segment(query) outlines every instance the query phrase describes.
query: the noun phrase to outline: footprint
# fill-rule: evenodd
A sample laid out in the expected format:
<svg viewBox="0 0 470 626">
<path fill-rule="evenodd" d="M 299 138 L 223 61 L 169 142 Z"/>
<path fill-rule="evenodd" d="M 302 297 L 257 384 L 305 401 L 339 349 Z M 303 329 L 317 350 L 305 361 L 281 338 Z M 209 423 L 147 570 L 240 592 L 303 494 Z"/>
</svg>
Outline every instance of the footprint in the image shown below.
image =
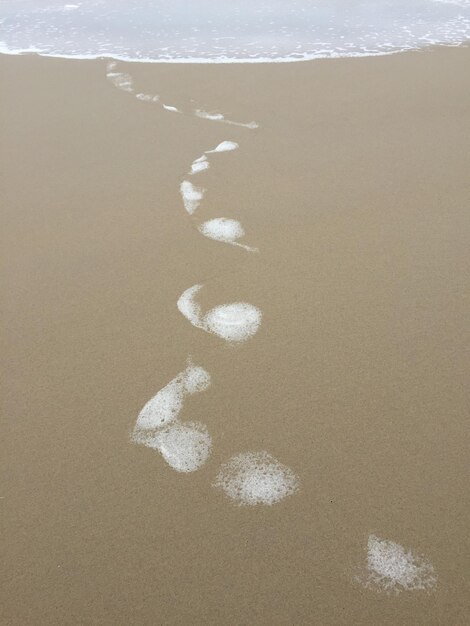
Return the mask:
<svg viewBox="0 0 470 626">
<path fill-rule="evenodd" d="M 212 441 L 205 425 L 198 422 L 187 422 L 183 423 L 178 419 L 183 407 L 185 397 L 204 391 L 211 385 L 211 379 L 209 373 L 203 368 L 199 366 L 194 366 L 189 359 L 187 368 L 173 379 L 150 400 L 145 405 L 139 413 L 131 438 L 133 442 L 159 451 L 167 463 L 178 472 L 191 472 L 200 468 L 206 461 L 210 454 Z"/>
<path fill-rule="evenodd" d="M 378 591 L 393 592 L 398 593 L 402 591 L 429 590 L 436 586 L 437 578 L 432 564 L 422 557 L 415 555 L 410 551 L 406 551 L 402 545 L 389 540 L 381 539 L 373 534 L 368 537 L 367 552 L 367 562 L 364 573 L 355 578 L 366 587 L 373 588 Z"/>
<path fill-rule="evenodd" d="M 244 123 L 227 120 L 223 114 L 219 113 L 210 113 L 206 111 L 199 109 L 194 110 L 194 115 L 200 118 L 212 121 L 216 121 L 231 125 L 252 129 L 256 129 L 260 126 L 255 122 Z"/>
<path fill-rule="evenodd" d="M 116 71 L 117 66 L 117 62 L 113 61 L 107 64 L 106 71 L 106 78 L 113 83 L 116 88 L 134 95 L 136 99 L 144 102 L 157 103 L 165 110 L 172 112 L 180 113 L 180 110 L 173 106 L 162 103 L 160 103 L 160 96 L 148 94 L 141 92 L 135 93 L 132 76 L 129 73 Z"/>
<path fill-rule="evenodd" d="M 197 422 L 187 422 L 183 424 L 179 423 L 174 424 L 173 426 L 155 434 L 151 446 L 159 451 L 168 465 L 178 472 L 190 473 L 199 469 L 207 460 L 210 454 L 212 446 L 212 441 L 205 425 Z"/>
<path fill-rule="evenodd" d="M 191 215 L 196 211 L 200 204 L 203 198 L 206 189 L 194 186 L 190 181 L 184 180 L 180 186 L 180 192 L 183 199 L 184 206 L 187 212 Z"/>
<path fill-rule="evenodd" d="M 123 72 L 119 72 L 115 71 L 117 64 L 116 62 L 111 62 L 107 64 L 106 78 L 117 88 L 123 91 L 130 93 L 134 92 L 133 84 L 133 80 L 130 74 Z"/>
<path fill-rule="evenodd" d="M 132 76 L 126 72 L 121 72 L 117 71 L 117 61 L 109 61 L 106 67 L 106 78 L 112 82 L 116 88 L 126 92 L 131 93 L 138 99 L 144 102 L 157 103 L 165 110 L 170 112 L 183 113 L 177 107 L 160 102 L 160 96 L 141 92 L 135 93 Z M 227 120 L 224 115 L 219 113 L 215 114 L 211 114 L 201 110 L 195 110 L 192 114 L 197 117 L 213 121 L 219 121 L 228 124 L 253 129 L 258 128 L 257 122 L 243 123 Z"/>
<path fill-rule="evenodd" d="M 209 169 L 210 165 L 210 164 L 205 154 L 193 161 L 189 175 L 193 175 L 202 171 Z"/>
<path fill-rule="evenodd" d="M 211 154 L 231 151 L 235 150 L 239 148 L 239 144 L 231 141 L 225 140 L 219 144 L 213 149 L 205 151 L 203 155 L 193 161 L 189 174 L 193 175 L 209 168 L 210 164 L 208 160 L 206 155 Z"/>
<path fill-rule="evenodd" d="M 239 144 L 235 142 L 226 140 L 225 140 L 218 144 L 214 149 L 206 151 L 205 154 L 209 154 L 216 153 L 231 151 L 235 150 L 239 148 Z"/>
<path fill-rule="evenodd" d="M 216 218 L 202 223 L 197 229 L 205 236 L 216 241 L 227 243 L 244 249 L 251 252 L 259 252 L 258 248 L 252 247 L 239 243 L 237 240 L 245 235 L 245 232 L 241 224 L 237 220 L 221 217 L 223 218 Z"/>
<path fill-rule="evenodd" d="M 213 486 L 221 490 L 233 501 L 240 506 L 272 505 L 297 492 L 299 488 L 299 480 L 292 470 L 278 461 L 266 452 L 244 452 L 233 457 L 226 463 L 221 466 Z"/>
<path fill-rule="evenodd" d="M 178 310 L 196 327 L 216 335 L 229 342 L 239 343 L 245 341 L 254 335 L 257 331 L 261 322 L 262 314 L 258 308 L 248 303 L 238 302 L 216 306 L 203 315 L 200 306 L 194 301 L 194 297 L 204 285 L 194 285 L 181 295 L 177 303 Z"/>
</svg>

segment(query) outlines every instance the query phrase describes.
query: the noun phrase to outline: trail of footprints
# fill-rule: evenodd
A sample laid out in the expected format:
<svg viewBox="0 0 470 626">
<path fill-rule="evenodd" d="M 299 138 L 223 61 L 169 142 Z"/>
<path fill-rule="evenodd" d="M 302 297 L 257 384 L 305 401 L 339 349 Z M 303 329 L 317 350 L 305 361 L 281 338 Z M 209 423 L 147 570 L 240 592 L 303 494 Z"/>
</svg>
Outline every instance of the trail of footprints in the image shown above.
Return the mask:
<svg viewBox="0 0 470 626">
<path fill-rule="evenodd" d="M 117 68 L 118 63 L 115 61 L 111 61 L 107 64 L 106 73 L 107 79 L 117 88 L 132 95 L 139 100 L 150 103 L 155 103 L 159 105 L 165 110 L 174 113 L 184 113 L 179 108 L 162 101 L 159 95 L 140 92 L 136 92 L 133 79 L 129 73 L 118 71 Z M 191 115 L 212 121 L 220 122 L 225 124 L 253 129 L 258 128 L 258 124 L 255 122 L 244 123 L 226 119 L 221 113 L 211 113 L 198 108 L 190 111 Z"/>
<path fill-rule="evenodd" d="M 169 466 L 178 472 L 191 473 L 201 468 L 210 456 L 212 448 L 212 438 L 205 424 L 193 421 L 182 421 L 181 416 L 186 402 L 192 395 L 206 391 L 211 384 L 211 376 L 203 367 L 194 364 L 189 356 L 186 367 L 147 402 L 138 415 L 131 437 L 134 443 L 158 451 Z M 300 482 L 295 473 L 265 451 L 247 451 L 236 455 L 220 466 L 212 486 L 221 490 L 235 503 L 241 506 L 272 505 L 297 492 Z M 354 580 L 366 587 L 389 593 L 394 592 L 433 589 L 438 581 L 432 563 L 395 542 L 370 535 L 367 542 L 365 563 L 359 567 Z M 193 326 L 234 345 L 247 341 L 257 333 L 263 314 L 256 306 L 243 301 L 219 305 L 204 313 L 195 298 L 204 285 L 196 284 L 183 292 L 177 303 L 178 310 Z M 193 217 L 204 198 L 205 188 L 194 184 L 189 178 L 200 174 L 210 168 L 209 156 L 237 150 L 240 145 L 227 139 L 194 160 L 187 175 L 180 185 L 180 192 L 185 211 Z M 198 231 L 209 239 L 239 247 L 248 252 L 258 252 L 257 248 L 239 242 L 246 234 L 239 221 L 231 218 L 220 217 L 200 223 Z M 177 108 L 161 101 L 160 96 L 135 91 L 132 78 L 128 73 L 117 71 L 117 63 L 113 61 L 107 64 L 107 78 L 119 89 L 144 102 L 156 103 L 171 113 L 183 113 Z M 210 113 L 196 108 L 190 114 L 208 120 L 253 129 L 259 126 L 254 122 L 244 123 L 227 120 L 221 113 Z"/>
</svg>

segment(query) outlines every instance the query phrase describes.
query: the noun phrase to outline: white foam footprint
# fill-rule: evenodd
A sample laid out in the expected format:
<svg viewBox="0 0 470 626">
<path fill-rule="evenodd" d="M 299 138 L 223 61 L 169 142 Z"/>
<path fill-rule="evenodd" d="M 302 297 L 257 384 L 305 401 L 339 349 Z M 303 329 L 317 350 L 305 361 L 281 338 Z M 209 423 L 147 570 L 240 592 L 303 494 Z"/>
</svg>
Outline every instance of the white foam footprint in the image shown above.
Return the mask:
<svg viewBox="0 0 470 626">
<path fill-rule="evenodd" d="M 178 108 L 171 105 L 162 104 L 163 109 L 164 109 L 168 111 L 173 112 L 180 113 L 180 111 Z"/>
<path fill-rule="evenodd" d="M 194 285 L 183 293 L 178 300 L 177 305 L 180 312 L 195 326 L 220 337 L 228 342 L 237 343 L 243 342 L 252 337 L 257 331 L 261 322 L 262 314 L 258 308 L 248 303 L 242 302 L 231 303 L 217 306 L 211 309 L 203 316 L 199 304 L 195 302 L 194 297 L 204 285 Z"/>
<path fill-rule="evenodd" d="M 231 151 L 235 150 L 239 148 L 239 144 L 235 142 L 232 141 L 224 140 L 215 147 L 214 149 L 206 151 L 205 154 L 209 154 L 216 153 Z"/>
<path fill-rule="evenodd" d="M 178 472 L 193 472 L 200 468 L 206 461 L 211 453 L 212 443 L 211 437 L 206 428 L 203 424 L 196 422 L 187 422 L 182 424 L 178 423 L 171 427 L 155 434 L 152 442 L 169 465 Z"/>
<path fill-rule="evenodd" d="M 299 488 L 299 480 L 292 470 L 278 461 L 266 452 L 245 452 L 232 457 L 228 462 L 221 466 L 213 486 L 222 490 L 232 500 L 240 506 L 272 505 L 295 493 Z"/>
<path fill-rule="evenodd" d="M 115 87 L 123 91 L 134 94 L 135 98 L 141 101 L 155 103 L 159 103 L 160 99 L 160 95 L 154 95 L 143 93 L 144 92 L 135 93 L 132 76 L 125 72 L 120 72 L 116 71 L 117 63 L 113 61 L 107 64 L 106 75 L 107 79 L 113 83 Z M 174 106 L 161 103 L 162 108 L 167 111 L 179 113 L 182 112 Z"/>
<path fill-rule="evenodd" d="M 175 470 L 181 472 L 193 472 L 203 465 L 209 456 L 212 444 L 211 439 L 206 427 L 198 422 L 181 423 L 178 418 L 182 410 L 185 396 L 194 394 L 206 390 L 211 382 L 209 373 L 201 367 L 189 363 L 187 368 L 179 374 L 154 396 L 143 408 L 139 414 L 131 437 L 133 442 L 159 451 L 167 463 Z"/>
<path fill-rule="evenodd" d="M 159 103 L 163 109 L 170 112 L 182 113 L 177 107 L 171 105 L 160 103 L 160 95 L 147 94 L 142 92 L 135 94 L 132 76 L 129 73 L 116 71 L 118 62 L 112 61 L 107 64 L 106 75 L 107 79 L 111 81 L 117 88 L 123 91 L 134 94 L 136 98 L 144 102 Z M 195 110 L 194 115 L 198 117 L 213 121 L 219 121 L 227 124 L 254 129 L 258 128 L 258 124 L 255 122 L 246 123 L 234 122 L 226 119 L 224 115 L 219 113 L 213 114 L 200 110 Z M 228 149 L 235 149 L 233 148 L 225 148 Z"/>
<path fill-rule="evenodd" d="M 107 79 L 117 88 L 125 92 L 134 93 L 133 82 L 132 77 L 128 73 L 116 71 L 117 66 L 117 62 L 110 62 L 107 64 L 106 75 Z"/>
<path fill-rule="evenodd" d="M 153 95 L 142 93 L 138 93 L 134 96 L 138 99 L 145 102 L 152 102 L 154 103 L 159 101 L 160 99 L 161 98 L 157 95 Z"/>
<path fill-rule="evenodd" d="M 205 155 L 203 155 L 192 162 L 190 173 L 188 174 L 193 175 L 202 171 L 209 169 L 210 165 Z"/>
<path fill-rule="evenodd" d="M 238 143 L 226 140 L 219 144 L 213 149 L 207 151 L 201 156 L 193 161 L 189 174 L 193 175 L 202 171 L 209 169 L 210 165 L 206 155 L 211 154 L 231 151 L 235 150 L 239 147 Z"/>
<path fill-rule="evenodd" d="M 196 211 L 202 201 L 205 190 L 202 188 L 197 187 L 189 181 L 185 180 L 180 184 L 180 191 L 186 211 L 191 215 Z"/>
<path fill-rule="evenodd" d="M 390 540 L 381 539 L 373 534 L 368 537 L 366 573 L 356 578 L 365 586 L 374 588 L 378 591 L 393 592 L 397 593 L 401 591 L 424 590 L 432 589 L 437 584 L 437 578 L 432 564 L 423 558 L 405 550 L 403 546 Z"/>
<path fill-rule="evenodd" d="M 257 252 L 258 248 L 247 246 L 236 241 L 245 235 L 245 231 L 239 221 L 228 218 L 215 218 L 201 224 L 197 229 L 205 236 L 216 241 L 222 242 L 241 247 L 248 251 Z"/>
<path fill-rule="evenodd" d="M 194 113 L 197 117 L 211 121 L 215 121 L 220 122 L 227 124 L 251 129 L 255 129 L 260 126 L 255 122 L 244 123 L 238 122 L 233 121 L 226 119 L 224 115 L 220 113 L 210 113 L 206 111 L 199 109 L 195 109 Z"/>
</svg>

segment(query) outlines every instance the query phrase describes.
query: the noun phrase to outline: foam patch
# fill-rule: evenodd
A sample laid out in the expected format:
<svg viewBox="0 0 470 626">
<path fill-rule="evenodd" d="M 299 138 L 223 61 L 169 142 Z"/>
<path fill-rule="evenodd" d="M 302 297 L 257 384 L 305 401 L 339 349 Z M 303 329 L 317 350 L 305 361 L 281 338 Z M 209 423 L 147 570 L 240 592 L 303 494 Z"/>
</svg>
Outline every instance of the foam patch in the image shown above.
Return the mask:
<svg viewBox="0 0 470 626">
<path fill-rule="evenodd" d="M 224 304 L 211 309 L 206 315 L 204 319 L 204 329 L 215 334 L 227 341 L 236 342 L 242 342 L 252 337 L 257 331 L 261 321 L 261 312 L 255 307 L 249 303 L 237 302 L 239 303 Z"/>
<path fill-rule="evenodd" d="M 205 236 L 216 241 L 222 242 L 241 247 L 252 252 L 258 251 L 258 249 L 239 243 L 237 240 L 245 235 L 245 232 L 241 224 L 236 220 L 228 218 L 215 218 L 201 224 L 197 229 Z"/>
<path fill-rule="evenodd" d="M 244 123 L 227 120 L 223 114 L 219 113 L 210 113 L 206 111 L 199 109 L 194 110 L 194 115 L 200 118 L 212 121 L 218 121 L 227 124 L 251 129 L 255 129 L 259 127 L 257 123 L 253 121 L 248 123 Z"/>
<path fill-rule="evenodd" d="M 295 493 L 299 488 L 299 480 L 292 470 L 278 461 L 266 452 L 247 452 L 236 455 L 221 467 L 213 486 L 222 490 L 232 500 L 240 506 L 272 505 Z"/>
<path fill-rule="evenodd" d="M 168 465 L 177 471 L 186 473 L 198 470 L 206 461 L 210 454 L 212 445 L 212 441 L 205 425 L 197 422 L 192 422 L 180 423 L 178 422 L 168 428 L 155 434 L 151 440 L 147 445 L 159 451 Z"/>
<path fill-rule="evenodd" d="M 392 541 L 381 539 L 374 535 L 369 535 L 367 550 L 367 564 L 366 573 L 358 578 L 365 586 L 374 588 L 378 591 L 393 592 L 420 590 L 429 590 L 436 586 L 437 580 L 432 564 L 422 557 L 415 555 L 410 551 L 406 551 L 403 546 Z"/>
<path fill-rule="evenodd" d="M 196 327 L 216 335 L 228 342 L 240 343 L 249 339 L 256 333 L 260 325 L 262 317 L 261 311 L 253 305 L 243 302 L 219 305 L 211 309 L 203 316 L 200 307 L 194 300 L 196 293 L 201 289 L 203 285 L 195 285 L 184 292 L 180 297 L 177 303 L 178 310 Z"/>
<path fill-rule="evenodd" d="M 159 451 L 168 464 L 176 470 L 182 472 L 189 472 L 198 469 L 208 457 L 211 447 L 211 438 L 205 426 L 199 423 L 188 423 L 182 424 L 179 419 L 186 396 L 204 391 L 211 385 L 211 379 L 209 374 L 203 367 L 195 366 L 189 361 L 187 368 L 173 379 L 150 400 L 145 405 L 139 414 L 131 438 L 133 442 Z"/>
<path fill-rule="evenodd" d="M 154 95 L 142 93 L 138 93 L 134 96 L 138 99 L 145 102 L 158 102 L 160 98 L 158 95 Z"/>
<path fill-rule="evenodd" d="M 210 165 L 205 155 L 202 156 L 192 162 L 190 174 L 192 175 L 208 169 L 209 169 Z"/>
<path fill-rule="evenodd" d="M 207 151 L 206 150 L 206 154 L 217 153 L 235 150 L 239 148 L 239 144 L 231 141 L 226 140 L 215 146 L 217 147 L 211 150 Z"/>
<path fill-rule="evenodd" d="M 200 284 L 197 284 L 183 292 L 177 302 L 177 307 L 184 317 L 186 317 L 195 327 L 204 328 L 201 321 L 202 317 L 202 312 L 199 304 L 194 301 L 194 297 L 204 285 Z"/>
<path fill-rule="evenodd" d="M 176 107 L 169 105 L 162 104 L 162 107 L 166 110 L 172 112 L 180 112 Z"/>
<path fill-rule="evenodd" d="M 117 63 L 109 63 L 107 67 L 107 71 L 106 76 L 109 81 L 117 88 L 121 90 L 132 94 L 134 90 L 132 77 L 127 73 L 114 71 Z"/>
<path fill-rule="evenodd" d="M 191 215 L 196 211 L 199 206 L 204 194 L 204 189 L 194 186 L 190 181 L 186 181 L 186 180 L 181 183 L 180 188 L 180 192 L 183 199 L 184 206 L 187 212 Z"/>
</svg>

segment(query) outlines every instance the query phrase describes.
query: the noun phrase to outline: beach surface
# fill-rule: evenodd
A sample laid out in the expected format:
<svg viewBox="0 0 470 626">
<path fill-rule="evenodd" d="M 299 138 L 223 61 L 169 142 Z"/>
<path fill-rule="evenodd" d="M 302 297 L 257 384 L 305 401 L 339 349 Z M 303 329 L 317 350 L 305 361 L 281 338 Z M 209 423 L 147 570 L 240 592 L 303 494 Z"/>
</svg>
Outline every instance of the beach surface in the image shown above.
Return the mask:
<svg viewBox="0 0 470 626">
<path fill-rule="evenodd" d="M 107 60 L 82 61 L 2 54 L 1 142 L 3 353 L 3 461 L 1 499 L 4 544 L 2 626 L 75 625 L 360 625 L 463 626 L 470 616 L 468 498 L 470 203 L 470 49 L 434 49 L 389 56 L 264 65 L 198 65 L 118 64 L 118 71 L 131 73 L 137 93 L 155 94 L 182 114 L 134 97 L 106 79 Z M 132 444 L 131 433 L 142 406 L 186 367 L 188 357 L 211 374 L 211 387 L 185 401 L 182 419 L 203 422 L 212 436 L 212 453 L 203 467 L 192 473 L 176 473 L 155 450 Z M 221 464 L 240 452 L 266 450 L 298 476 L 299 491 L 272 506 L 239 506 L 213 485 Z M 370 535 L 395 541 L 432 562 L 438 581 L 432 589 L 386 593 L 378 586 L 363 584 Z M 260 327 L 251 339 L 234 346 L 190 323 L 176 307 L 182 292 L 203 283 L 197 299 L 204 311 L 222 303 L 249 302 L 263 312 Z M 210 168 L 191 178 L 207 191 L 193 216 L 185 210 L 179 189 L 193 161 L 224 140 L 239 143 L 237 151 L 210 155 Z M 202 236 L 199 223 L 219 217 L 238 219 L 246 232 L 243 242 L 260 250 L 256 253 Z M 228 125 L 184 113 L 199 108 L 245 123 L 256 121 L 258 129 Z"/>
</svg>

